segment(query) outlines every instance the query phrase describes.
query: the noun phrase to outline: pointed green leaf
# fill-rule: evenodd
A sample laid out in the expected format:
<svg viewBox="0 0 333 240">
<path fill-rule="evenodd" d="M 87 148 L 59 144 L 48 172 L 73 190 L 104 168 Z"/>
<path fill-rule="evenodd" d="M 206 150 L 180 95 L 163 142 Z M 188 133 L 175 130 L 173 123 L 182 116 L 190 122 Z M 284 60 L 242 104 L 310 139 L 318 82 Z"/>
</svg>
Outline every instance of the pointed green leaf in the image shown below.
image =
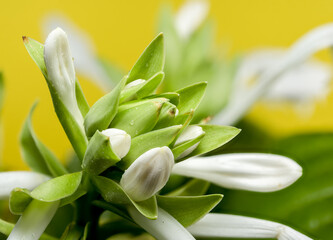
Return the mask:
<svg viewBox="0 0 333 240">
<path fill-rule="evenodd" d="M 35 62 L 42 72 L 42 73 L 46 79 L 47 77 L 47 72 L 44 60 L 44 45 L 35 40 L 29 37 L 23 36 L 23 42 L 28 52 L 31 57 Z"/>
<path fill-rule="evenodd" d="M 132 100 L 136 98 L 136 94 L 146 83 L 145 81 L 134 86 L 126 88 L 126 85 L 123 91 L 122 89 L 122 91 L 120 97 L 120 103 L 124 103 L 123 102 Z"/>
<path fill-rule="evenodd" d="M 137 92 L 137 96 L 139 99 L 147 96 L 154 93 L 155 91 L 159 86 L 163 80 L 165 75 L 163 72 L 158 72 L 160 73 L 157 73 L 149 79 L 139 91 Z"/>
<path fill-rule="evenodd" d="M 45 182 L 37 187 L 31 192 L 31 196 L 36 199 L 42 201 L 47 202 L 51 202 L 59 200 L 67 197 L 73 195 L 71 194 L 75 193 L 79 186 L 81 182 L 82 176 L 82 172 L 76 172 L 78 173 L 73 173 L 64 175 L 56 178 L 54 178 L 46 182 Z"/>
<path fill-rule="evenodd" d="M 174 157 L 174 158 L 178 160 L 177 158 L 185 151 L 189 148 L 201 141 L 201 140 L 205 135 L 204 133 L 196 138 L 185 142 L 179 145 L 175 146 L 172 150 Z"/>
<path fill-rule="evenodd" d="M 126 81 L 126 76 L 121 81 L 112 91 L 101 98 L 93 105 L 87 114 L 84 121 L 85 131 L 89 137 L 93 135 L 97 129 L 101 131 L 107 129 L 113 119 L 117 114 L 120 97 L 120 94 L 123 88 Z"/>
<path fill-rule="evenodd" d="M 9 202 L 9 208 L 12 214 L 17 215 L 21 215 L 32 200 L 33 199 L 30 195 L 30 193 L 28 190 L 20 188 L 14 188 L 10 195 Z"/>
<path fill-rule="evenodd" d="M 128 153 L 117 165 L 123 169 L 127 169 L 138 157 L 147 151 L 153 148 L 159 147 L 168 146 L 172 143 L 179 132 L 182 126 L 180 125 L 173 126 L 153 131 L 143 134 L 132 139 L 130 151 Z"/>
<path fill-rule="evenodd" d="M 31 119 L 32 115 L 37 103 L 35 103 L 32 107 L 24 125 L 20 136 L 21 152 L 25 161 L 29 166 L 32 170 L 49 175 L 56 177 L 67 173 L 67 171 L 64 167 L 51 151 L 36 137 L 32 127 Z"/>
<path fill-rule="evenodd" d="M 192 153 L 181 159 L 182 160 L 198 155 L 202 155 L 203 154 L 211 151 L 225 144 L 234 138 L 241 130 L 234 127 L 225 126 L 213 125 L 197 125 L 201 127 L 205 133 L 205 136 L 201 139 L 200 143 L 198 146 Z"/>
<path fill-rule="evenodd" d="M 210 185 L 210 183 L 206 181 L 199 179 L 192 179 L 185 184 L 171 192 L 165 195 L 168 196 L 193 196 L 204 195 L 207 191 Z"/>
<path fill-rule="evenodd" d="M 85 117 L 88 112 L 90 108 L 88 103 L 84 95 L 80 84 L 76 78 L 75 90 L 76 96 L 76 100 L 80 111 L 83 117 Z"/>
<path fill-rule="evenodd" d="M 177 92 L 180 96 L 179 104 L 177 106 L 180 115 L 187 113 L 193 110 L 195 111 L 200 103 L 204 95 L 207 84 L 207 82 L 201 82 L 189 86 L 179 90 Z"/>
<path fill-rule="evenodd" d="M 157 73 L 163 71 L 164 63 L 164 42 L 163 35 L 161 32 L 149 45 L 144 51 L 139 58 L 129 73 L 128 76 L 127 82 L 131 82 L 137 79 L 145 79 L 145 80 L 149 79 Z"/>
<path fill-rule="evenodd" d="M 177 106 L 179 103 L 179 99 L 180 95 L 178 93 L 172 92 L 168 92 L 164 93 L 151 95 L 146 97 L 146 99 L 159 98 L 164 98 L 169 99 L 169 102 Z"/>
<path fill-rule="evenodd" d="M 120 204 L 125 205 L 132 204 L 141 214 L 150 219 L 157 219 L 157 206 L 156 197 L 154 196 L 144 201 L 138 202 L 133 201 L 126 193 L 119 184 L 112 180 L 108 178 L 100 176 L 92 176 L 92 180 L 97 189 L 100 193 L 105 201 L 115 204 Z"/>
<path fill-rule="evenodd" d="M 83 233 L 83 228 L 75 223 L 76 222 L 73 222 L 67 226 L 65 230 L 60 239 L 61 240 L 80 240 L 81 237 Z"/>
<path fill-rule="evenodd" d="M 101 133 L 97 130 L 93 136 L 90 140 L 83 160 L 82 167 L 84 170 L 91 174 L 99 175 L 101 173 L 111 166 L 116 164 L 120 159 L 113 151 L 108 137 Z"/>
<path fill-rule="evenodd" d="M 177 197 L 163 196 L 157 196 L 158 206 L 165 210 L 170 214 L 185 227 L 187 227 L 191 225 L 197 221 L 211 211 L 222 199 L 223 195 L 217 194 L 211 194 L 213 195 L 195 196 L 188 196 L 190 197 L 184 196 Z"/>
<path fill-rule="evenodd" d="M 167 127 L 173 124 L 173 121 L 175 117 L 177 110 L 176 106 L 169 102 L 165 102 L 161 110 L 160 115 L 158 121 L 155 126 L 154 129 L 159 129 Z"/>
<path fill-rule="evenodd" d="M 123 209 L 116 205 L 105 201 L 96 200 L 92 202 L 93 205 L 112 212 L 125 219 L 131 222 L 134 222 L 128 214 L 125 207 L 124 209 Z"/>
<path fill-rule="evenodd" d="M 159 116 L 163 103 L 167 101 L 167 99 L 154 99 L 147 101 L 143 101 L 140 105 L 140 103 L 134 107 L 128 108 L 124 110 L 120 107 L 118 113 L 112 122 L 110 126 L 116 128 L 126 131 L 132 138 L 136 136 L 144 133 L 149 131 L 154 128 Z"/>
</svg>

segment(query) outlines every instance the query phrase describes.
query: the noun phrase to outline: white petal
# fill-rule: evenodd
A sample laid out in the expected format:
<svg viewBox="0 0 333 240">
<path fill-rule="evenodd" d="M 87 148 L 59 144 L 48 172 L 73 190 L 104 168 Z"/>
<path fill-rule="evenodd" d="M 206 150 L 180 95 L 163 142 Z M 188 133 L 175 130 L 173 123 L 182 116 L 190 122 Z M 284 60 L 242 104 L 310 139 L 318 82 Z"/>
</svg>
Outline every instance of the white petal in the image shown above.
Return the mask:
<svg viewBox="0 0 333 240">
<path fill-rule="evenodd" d="M 33 200 L 28 206 L 25 210 L 7 239 L 8 240 L 38 240 L 43 233 L 55 214 L 57 209 L 59 205 L 59 201 L 53 202 L 42 202 L 37 200 Z"/>
<path fill-rule="evenodd" d="M 189 159 L 176 164 L 175 165 L 172 172 L 176 174 L 197 178 L 209 181 L 217 185 L 228 188 L 264 192 L 276 191 L 284 188 L 295 182 L 302 174 L 302 168 L 294 161 L 286 157 L 271 154 L 249 153 L 244 153 L 242 154 L 228 154 L 206 157 L 198 157 Z"/>
<path fill-rule="evenodd" d="M 132 206 L 128 208 L 130 214 L 134 221 L 154 237 L 159 240 L 166 240 L 175 239 L 188 240 L 186 239 L 194 240 L 194 238 L 180 223 L 164 210 L 160 208 L 158 210 L 158 217 L 156 220 L 152 220 L 145 217 L 140 213 Z"/>
<path fill-rule="evenodd" d="M 126 193 L 135 201 L 141 201 L 145 200 L 149 198 L 155 194 L 164 187 L 168 180 L 174 163 L 174 157 L 172 152 L 167 146 L 159 148 L 154 148 L 144 153 L 135 160 L 130 167 L 126 170 L 121 179 L 120 184 L 123 188 Z"/>
<path fill-rule="evenodd" d="M 8 198 L 12 190 L 17 187 L 24 188 L 31 190 L 33 189 L 42 183 L 50 179 L 51 178 L 47 176 L 39 173 L 34 172 L 22 171 L 14 171 L 10 172 L 1 172 L 0 175 L 0 199 L 3 198 Z"/>
<path fill-rule="evenodd" d="M 196 223 L 191 226 L 187 228 L 194 236 L 199 237 L 213 237 L 248 238 L 276 238 L 280 240 L 309 240 L 312 239 L 300 233 L 289 227 L 275 222 L 264 220 L 248 217 L 226 214 L 208 214 Z"/>
<path fill-rule="evenodd" d="M 238 88 L 239 86 L 237 79 L 235 82 L 234 91 L 226 107 L 214 118 L 212 122 L 215 123 L 227 125 L 231 125 L 238 121 L 249 109 L 271 86 L 281 75 L 293 68 L 300 65 L 305 61 L 313 54 L 320 50 L 333 46 L 333 24 L 331 23 L 319 27 L 311 31 L 298 40 L 278 62 L 264 71 L 259 77 L 255 85 L 251 89 L 250 91 L 245 92 Z"/>
<path fill-rule="evenodd" d="M 175 26 L 178 33 L 181 37 L 185 39 L 189 37 L 202 23 L 206 18 L 208 13 L 209 7 L 208 1 L 202 0 L 188 0 L 179 10 L 176 16 L 175 17 Z"/>
<path fill-rule="evenodd" d="M 102 130 L 104 131 L 100 132 L 110 138 L 109 139 L 112 149 L 117 156 L 121 158 L 122 158 L 125 156 L 126 156 L 130 149 L 131 143 L 131 138 L 129 134 L 122 130 L 114 128 L 108 128 L 110 129 Z"/>
<path fill-rule="evenodd" d="M 98 61 L 97 54 L 92 40 L 88 34 L 64 17 L 57 15 L 50 15 L 44 20 L 43 27 L 44 31 L 45 35 L 46 35 L 56 27 L 60 27 L 65 30 L 68 34 L 68 38 L 69 42 L 72 52 L 76 69 L 77 72 L 95 81 L 103 89 L 111 89 L 113 86 L 112 82 L 109 78 L 105 71 Z"/>
</svg>

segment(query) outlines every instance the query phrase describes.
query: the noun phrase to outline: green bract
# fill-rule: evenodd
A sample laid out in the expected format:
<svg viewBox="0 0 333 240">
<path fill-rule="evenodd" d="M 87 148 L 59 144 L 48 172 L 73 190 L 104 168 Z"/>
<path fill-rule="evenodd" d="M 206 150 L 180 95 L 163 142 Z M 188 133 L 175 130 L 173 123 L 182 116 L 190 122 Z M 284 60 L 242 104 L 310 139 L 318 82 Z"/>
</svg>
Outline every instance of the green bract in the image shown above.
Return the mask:
<svg viewBox="0 0 333 240">
<path fill-rule="evenodd" d="M 149 157 L 155 158 L 156 162 L 165 161 L 161 166 L 173 167 L 174 160 L 180 161 L 209 152 L 225 144 L 239 133 L 239 129 L 231 127 L 206 125 L 196 125 L 196 129 L 202 130 L 202 134 L 176 145 L 176 141 L 191 123 L 195 111 L 203 98 L 207 84 L 206 82 L 197 83 L 173 92 L 162 93 L 157 91 L 164 78 L 164 34 L 159 34 L 144 51 L 127 75 L 122 78 L 114 89 L 101 98 L 90 108 L 87 102 L 77 79 L 75 79 L 76 104 L 80 113 L 79 120 L 69 109 L 61 97 L 64 93 L 58 94 L 59 88 L 54 87 L 54 79 L 49 79 L 47 66 L 44 61 L 44 46 L 33 39 L 24 37 L 24 43 L 29 53 L 40 69 L 48 84 L 55 111 L 80 162 L 76 172 L 71 172 L 68 167 L 63 166 L 52 153 L 36 136 L 32 128 L 31 117 L 36 104 L 33 107 L 23 127 L 20 139 L 23 158 L 33 171 L 47 175 L 51 178 L 34 189 L 15 188 L 10 195 L 10 209 L 13 214 L 24 215 L 25 211 L 32 202 L 52 203 L 74 208 L 75 215 L 66 220 L 69 224 L 60 230 L 61 239 L 96 239 L 107 234 L 100 226 L 99 219 L 104 211 L 114 212 L 106 221 L 113 225 L 113 218 L 117 215 L 115 223 L 127 221 L 127 225 L 134 221 L 127 210 L 133 207 L 147 219 L 158 219 L 158 208 L 166 211 L 181 224 L 186 227 L 192 225 L 215 207 L 223 199 L 221 194 L 204 195 L 210 183 L 195 179 L 173 189 L 166 195 L 155 194 L 143 201 L 134 201 L 122 187 L 120 181 L 125 171 L 129 170 L 140 156 L 145 166 L 136 166 L 131 172 L 142 171 L 140 177 L 150 177 L 152 182 L 146 182 L 148 189 L 165 169 L 156 168 L 157 173 L 149 172 L 152 168 Z M 12 226 L 0 221 L 0 231 L 8 236 Z M 127 149 L 121 157 L 117 153 L 118 148 Z M 114 132 L 114 136 L 103 134 L 106 129 Z M 165 186 L 153 185 L 154 189 L 160 189 Z M 186 156 L 178 157 L 187 150 Z M 127 135 L 126 146 L 123 137 Z M 54 71 L 52 76 L 58 76 Z M 153 149 L 158 149 L 153 152 L 148 152 Z M 133 184 L 143 184 L 139 181 Z M 49 236 L 43 235 L 44 240 Z"/>
</svg>

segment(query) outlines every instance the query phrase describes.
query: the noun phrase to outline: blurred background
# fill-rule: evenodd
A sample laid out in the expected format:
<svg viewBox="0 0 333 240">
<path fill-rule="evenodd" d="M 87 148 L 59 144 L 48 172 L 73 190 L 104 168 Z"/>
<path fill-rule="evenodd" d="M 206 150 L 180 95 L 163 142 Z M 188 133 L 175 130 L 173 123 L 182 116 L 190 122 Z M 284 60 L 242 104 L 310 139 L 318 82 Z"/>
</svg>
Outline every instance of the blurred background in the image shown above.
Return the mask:
<svg viewBox="0 0 333 240">
<path fill-rule="evenodd" d="M 0 54 L 0 68 L 4 77 L 5 90 L 4 107 L 1 114 L 2 136 L 1 167 L 6 170 L 27 169 L 21 158 L 18 140 L 22 125 L 33 103 L 38 99 L 39 103 L 33 117 L 33 123 L 37 136 L 62 160 L 68 158 L 71 147 L 55 115 L 46 82 L 36 65 L 29 56 L 22 42 L 22 36 L 28 36 L 43 43 L 45 39 L 45 27 L 50 16 L 56 16 L 84 32 L 95 47 L 98 56 L 109 61 L 126 72 L 133 64 L 147 45 L 162 28 L 158 26 L 162 14 L 167 7 L 175 15 L 185 1 L 97 1 L 68 1 L 62 0 L 44 1 L 35 1 L 2 1 L 0 12 Z M 237 126 L 243 129 L 241 135 L 219 152 L 246 151 L 259 151 L 283 154 L 291 157 L 302 165 L 304 172 L 303 177 L 291 187 L 279 192 L 266 194 L 218 189 L 213 185 L 209 191 L 225 193 L 225 198 L 215 211 L 236 213 L 264 218 L 288 224 L 316 238 L 329 239 L 333 234 L 333 142 L 333 94 L 331 90 L 331 50 L 323 50 L 316 54 L 315 58 L 325 65 L 328 72 L 327 81 L 318 92 L 320 96 L 305 104 L 274 103 L 261 100 L 256 103 Z M 211 0 L 209 4 L 207 21 L 209 21 L 213 33 L 211 41 L 206 41 L 207 50 L 213 53 L 222 68 L 231 62 L 239 63 L 250 51 L 264 47 L 287 48 L 307 32 L 323 24 L 333 22 L 333 2 L 328 0 L 314 0 L 292 1 L 288 0 L 270 1 L 261 0 L 243 1 Z M 95 79 L 90 78 L 78 71 L 77 75 L 88 100 L 91 105 L 108 90 L 94 83 Z M 306 66 L 300 70 L 308 81 L 299 81 L 299 86 L 315 89 L 312 84 L 319 77 L 306 72 L 310 69 Z M 220 99 L 216 98 L 210 105 L 218 105 Z M 174 52 L 167 50 L 166 55 L 171 56 Z M 222 89 L 214 94 L 223 95 Z M 206 51 L 206 47 L 202 47 L 200 51 Z M 204 81 L 209 79 L 198 79 Z"/>
</svg>

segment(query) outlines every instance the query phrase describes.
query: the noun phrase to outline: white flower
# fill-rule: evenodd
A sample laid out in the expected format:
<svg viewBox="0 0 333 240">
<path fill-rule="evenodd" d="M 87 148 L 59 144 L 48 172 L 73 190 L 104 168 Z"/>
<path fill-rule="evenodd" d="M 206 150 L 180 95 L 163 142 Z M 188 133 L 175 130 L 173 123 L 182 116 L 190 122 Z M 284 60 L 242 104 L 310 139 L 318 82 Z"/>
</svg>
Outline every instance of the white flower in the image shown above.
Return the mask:
<svg viewBox="0 0 333 240">
<path fill-rule="evenodd" d="M 158 240 L 168 240 L 172 239 L 187 240 L 193 240 L 195 239 L 180 223 L 164 210 L 160 208 L 158 210 L 158 217 L 156 220 L 152 220 L 145 217 L 132 206 L 128 208 L 129 213 L 135 222 L 139 225 Z"/>
<path fill-rule="evenodd" d="M 225 108 L 213 119 L 212 123 L 227 125 L 232 125 L 236 123 L 249 109 L 259 98 L 265 94 L 272 85 L 275 82 L 285 73 L 297 66 L 301 65 L 313 54 L 322 49 L 330 47 L 333 45 L 333 24 L 331 23 L 319 27 L 311 31 L 299 39 L 295 44 L 291 46 L 283 57 L 275 64 L 263 71 L 259 76 L 252 88 L 245 91 L 237 79 L 234 80 L 233 92 Z"/>
<path fill-rule="evenodd" d="M 55 90 L 64 104 L 72 114 L 78 123 L 83 123 L 83 118 L 78 107 L 76 99 L 75 88 L 75 73 L 73 61 L 69 45 L 66 33 L 60 28 L 57 28 L 48 35 L 44 47 L 44 58 L 48 76 L 48 79 Z"/>
<path fill-rule="evenodd" d="M 189 38 L 194 31 L 199 27 L 206 18 L 208 13 L 209 7 L 209 5 L 207 1 L 201 0 L 188 0 L 178 11 L 175 17 L 175 27 L 179 35 L 180 36 L 185 39 Z"/>
<path fill-rule="evenodd" d="M 205 133 L 200 126 L 191 125 L 187 127 L 186 128 L 180 135 L 177 139 L 175 143 L 175 147 L 178 146 L 183 143 L 197 138 L 204 134 L 206 134 Z M 195 150 L 198 145 L 199 145 L 200 141 L 198 142 L 189 148 L 185 150 L 182 154 L 177 157 L 177 159 L 183 158 L 184 157 L 188 155 L 194 150 Z"/>
<path fill-rule="evenodd" d="M 290 185 L 298 179 L 302 174 L 302 168 L 294 161 L 286 157 L 271 154 L 251 153 L 241 153 L 239 154 L 228 154 L 206 157 L 198 157 L 189 159 L 176 164 L 175 165 L 172 172 L 176 174 L 197 178 L 209 181 L 217 185 L 228 188 L 254 191 L 261 192 L 268 192 L 280 190 Z"/>
<path fill-rule="evenodd" d="M 22 215 L 19 219 L 14 228 L 7 239 L 8 240 L 38 240 L 43 233 L 50 222 L 54 216 L 59 205 L 60 201 L 50 202 L 43 202 L 36 200 L 32 200 L 31 202 L 24 211 Z"/>
<path fill-rule="evenodd" d="M 122 130 L 114 128 L 110 128 L 110 129 L 103 130 L 101 133 L 106 136 L 110 138 L 109 139 L 112 149 L 116 155 L 120 158 L 122 158 L 125 156 L 126 156 L 130 149 L 131 143 L 131 138 L 129 134 Z"/>
<path fill-rule="evenodd" d="M 303 63 L 286 72 L 276 79 L 276 80 L 264 96 L 266 100 L 273 101 L 280 101 L 303 102 L 307 103 L 312 102 L 317 99 L 325 97 L 328 93 L 329 83 L 332 73 L 330 66 L 322 62 L 315 60 L 311 60 Z M 267 69 L 279 63 L 286 53 L 286 49 L 270 48 L 262 49 L 258 49 L 247 54 L 243 59 L 240 66 L 237 71 L 236 78 L 239 83 L 238 88 L 243 88 L 249 90 L 251 87 L 250 80 L 258 76 Z"/>
<path fill-rule="evenodd" d="M 171 150 L 167 147 L 161 147 L 152 149 L 146 152 L 136 159 L 132 165 L 126 170 L 121 179 L 120 184 L 123 188 L 126 193 L 135 201 L 142 201 L 148 199 L 161 189 L 162 189 L 168 180 L 174 163 L 174 158 Z"/>
<path fill-rule="evenodd" d="M 46 176 L 46 175 L 34 172 L 22 171 L 14 171 L 10 172 L 1 172 L 0 175 L 0 199 L 7 198 L 8 198 L 12 190 L 17 187 L 24 188 L 31 190 L 33 189 L 42 183 L 50 179 L 50 177 Z"/>
<path fill-rule="evenodd" d="M 111 80 L 116 81 L 117 79 L 110 79 L 106 72 L 103 68 L 98 60 L 98 57 L 92 40 L 89 35 L 82 30 L 67 19 L 59 15 L 49 15 L 44 21 L 43 27 L 45 35 L 51 31 L 55 28 L 59 26 L 67 32 L 69 37 L 68 38 L 75 64 L 76 69 L 78 73 L 83 75 L 93 80 L 103 89 L 111 89 L 113 85 Z"/>
<path fill-rule="evenodd" d="M 232 238 L 275 238 L 281 240 L 309 240 L 312 239 L 300 233 L 289 227 L 275 222 L 264 220 L 248 217 L 226 214 L 208 214 L 196 223 L 187 228 L 194 236 L 199 237 L 212 237 L 217 238 L 221 237 Z"/>
</svg>

